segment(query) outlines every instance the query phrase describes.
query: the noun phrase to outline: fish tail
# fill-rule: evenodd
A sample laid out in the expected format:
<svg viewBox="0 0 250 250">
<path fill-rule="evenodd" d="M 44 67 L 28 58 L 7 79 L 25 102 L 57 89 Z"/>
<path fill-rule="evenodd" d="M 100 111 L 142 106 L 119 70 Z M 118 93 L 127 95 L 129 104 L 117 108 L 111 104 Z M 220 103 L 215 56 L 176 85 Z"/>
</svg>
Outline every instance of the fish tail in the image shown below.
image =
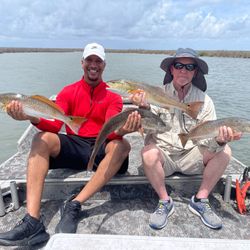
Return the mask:
<svg viewBox="0 0 250 250">
<path fill-rule="evenodd" d="M 97 139 L 96 139 L 94 147 L 89 160 L 87 167 L 87 171 L 92 171 L 93 169 L 94 164 L 97 153 L 101 145 L 101 144 L 98 143 L 99 141 L 97 136 Z"/>
<path fill-rule="evenodd" d="M 144 130 L 142 126 L 141 128 L 139 128 L 138 132 L 140 133 L 144 141 Z"/>
<path fill-rule="evenodd" d="M 185 146 L 188 140 L 188 134 L 184 133 L 182 133 L 178 134 L 178 135 L 181 141 L 183 148 L 185 148 Z"/>
<path fill-rule="evenodd" d="M 189 102 L 191 103 L 187 103 L 188 107 L 188 109 L 186 111 L 187 114 L 194 119 L 196 119 L 200 110 L 202 105 L 203 105 L 204 102 Z"/>
<path fill-rule="evenodd" d="M 66 123 L 75 134 L 78 134 L 78 132 L 81 126 L 87 119 L 83 117 L 71 116 L 68 117 L 70 118 L 68 122 L 67 120 L 67 123 Z"/>
<path fill-rule="evenodd" d="M 92 154 L 88 163 L 87 167 L 87 171 L 92 171 L 93 169 L 94 164 L 94 160 L 95 158 L 93 154 Z"/>
<path fill-rule="evenodd" d="M 131 89 L 133 90 L 129 90 L 128 93 L 133 94 L 140 94 L 146 92 L 140 89 Z"/>
</svg>

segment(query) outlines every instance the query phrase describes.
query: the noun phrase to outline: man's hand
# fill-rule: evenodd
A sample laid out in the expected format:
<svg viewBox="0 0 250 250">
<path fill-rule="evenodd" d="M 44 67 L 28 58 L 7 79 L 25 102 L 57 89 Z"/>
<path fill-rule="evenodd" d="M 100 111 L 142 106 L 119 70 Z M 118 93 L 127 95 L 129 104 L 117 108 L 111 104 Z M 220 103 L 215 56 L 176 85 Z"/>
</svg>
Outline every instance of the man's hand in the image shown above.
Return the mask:
<svg viewBox="0 0 250 250">
<path fill-rule="evenodd" d="M 146 94 L 143 90 L 139 90 L 137 91 L 131 95 L 130 94 L 129 98 L 133 104 L 139 106 L 139 107 L 149 109 L 150 107 L 150 106 L 147 101 L 146 98 Z"/>
<path fill-rule="evenodd" d="M 125 124 L 120 129 L 116 131 L 116 134 L 123 136 L 123 135 L 137 131 L 140 129 L 141 129 L 141 117 L 136 110 L 129 115 Z"/>
<path fill-rule="evenodd" d="M 219 134 L 216 138 L 217 143 L 222 145 L 227 143 L 228 142 L 235 140 L 239 140 L 241 138 L 242 134 L 241 132 L 234 132 L 230 127 L 222 126 L 219 129 Z"/>
<path fill-rule="evenodd" d="M 38 124 L 40 120 L 39 118 L 33 117 L 26 115 L 23 111 L 22 104 L 18 101 L 12 101 L 12 102 L 8 104 L 6 108 L 7 114 L 13 118 L 13 119 L 22 121 L 27 120 L 31 120 L 29 121 L 35 124 Z"/>
</svg>

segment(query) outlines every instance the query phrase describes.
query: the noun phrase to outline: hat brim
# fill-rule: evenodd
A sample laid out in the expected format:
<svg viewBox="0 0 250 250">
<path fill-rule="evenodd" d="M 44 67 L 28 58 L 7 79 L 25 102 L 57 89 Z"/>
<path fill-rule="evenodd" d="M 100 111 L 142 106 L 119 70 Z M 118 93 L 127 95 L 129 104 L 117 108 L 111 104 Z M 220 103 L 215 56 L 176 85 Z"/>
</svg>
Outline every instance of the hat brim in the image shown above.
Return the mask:
<svg viewBox="0 0 250 250">
<path fill-rule="evenodd" d="M 208 66 L 206 62 L 199 58 L 193 57 L 189 57 L 187 58 L 191 58 L 194 60 L 198 67 L 198 70 L 196 76 L 193 78 L 192 83 L 197 87 L 203 91 L 206 91 L 207 87 L 206 78 L 205 80 L 204 74 L 208 74 Z M 170 67 L 175 61 L 178 57 L 168 57 L 170 58 L 165 58 L 161 63 L 160 68 L 164 70 L 166 73 L 163 83 L 164 85 L 171 82 L 173 79 L 173 78 L 170 71 Z"/>
<path fill-rule="evenodd" d="M 90 56 L 92 55 L 96 55 L 97 56 L 103 61 L 105 61 L 105 59 L 100 53 L 94 52 L 89 52 L 91 53 L 86 53 L 83 57 L 83 59 L 85 59 Z"/>
</svg>

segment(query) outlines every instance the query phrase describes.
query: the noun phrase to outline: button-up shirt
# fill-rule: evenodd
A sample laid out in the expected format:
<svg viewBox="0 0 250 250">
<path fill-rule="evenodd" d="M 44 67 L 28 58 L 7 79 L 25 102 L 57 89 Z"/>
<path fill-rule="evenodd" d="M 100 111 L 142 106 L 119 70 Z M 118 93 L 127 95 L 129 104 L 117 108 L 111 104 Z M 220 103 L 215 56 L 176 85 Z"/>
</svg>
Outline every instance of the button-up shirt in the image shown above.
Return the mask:
<svg viewBox="0 0 250 250">
<path fill-rule="evenodd" d="M 160 116 L 164 122 L 169 123 L 172 128 L 168 131 L 162 134 L 150 134 L 146 136 L 145 141 L 146 145 L 151 143 L 155 144 L 163 150 L 169 153 L 169 155 L 175 155 L 184 153 L 184 151 L 191 149 L 197 145 L 201 146 L 202 145 L 207 147 L 211 152 L 215 152 L 221 150 L 221 148 L 215 140 L 216 139 L 210 139 L 200 140 L 194 143 L 192 140 L 188 140 L 184 149 L 178 135 L 178 134 L 183 133 L 188 133 L 188 131 L 199 123 L 208 120 L 216 120 L 216 115 L 215 108 L 212 100 L 207 94 L 192 84 L 182 102 L 187 104 L 191 102 L 203 102 L 203 105 L 201 107 L 196 119 L 192 118 L 179 109 L 175 108 L 166 109 L 151 105 L 151 110 Z M 163 89 L 167 96 L 176 100 L 179 101 L 178 94 L 172 83 L 165 85 L 165 89 Z"/>
</svg>

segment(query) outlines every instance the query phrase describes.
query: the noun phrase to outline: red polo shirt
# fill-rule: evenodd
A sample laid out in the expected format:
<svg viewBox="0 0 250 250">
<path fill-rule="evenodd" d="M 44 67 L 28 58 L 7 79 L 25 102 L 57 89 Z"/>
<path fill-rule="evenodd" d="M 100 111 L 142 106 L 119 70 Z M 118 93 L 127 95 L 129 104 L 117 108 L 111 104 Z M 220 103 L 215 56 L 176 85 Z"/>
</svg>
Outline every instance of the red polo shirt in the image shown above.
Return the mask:
<svg viewBox="0 0 250 250">
<path fill-rule="evenodd" d="M 62 90 L 57 96 L 56 100 L 56 104 L 61 107 L 64 111 L 66 115 L 86 117 L 87 121 L 83 123 L 79 130 L 78 135 L 84 137 L 97 137 L 97 136 L 103 125 L 107 120 L 121 111 L 123 106 L 121 97 L 118 95 L 106 89 L 107 85 L 105 82 L 102 82 L 95 87 L 92 87 L 83 80 L 85 79 L 81 79 L 81 80 L 65 87 Z M 57 133 L 59 132 L 63 124 L 60 120 L 51 121 L 41 118 L 40 123 L 35 126 L 42 131 L 47 131 Z M 113 133 L 109 136 L 109 139 L 122 138 Z M 74 132 L 66 125 L 66 130 L 67 134 L 74 134 Z"/>
</svg>

